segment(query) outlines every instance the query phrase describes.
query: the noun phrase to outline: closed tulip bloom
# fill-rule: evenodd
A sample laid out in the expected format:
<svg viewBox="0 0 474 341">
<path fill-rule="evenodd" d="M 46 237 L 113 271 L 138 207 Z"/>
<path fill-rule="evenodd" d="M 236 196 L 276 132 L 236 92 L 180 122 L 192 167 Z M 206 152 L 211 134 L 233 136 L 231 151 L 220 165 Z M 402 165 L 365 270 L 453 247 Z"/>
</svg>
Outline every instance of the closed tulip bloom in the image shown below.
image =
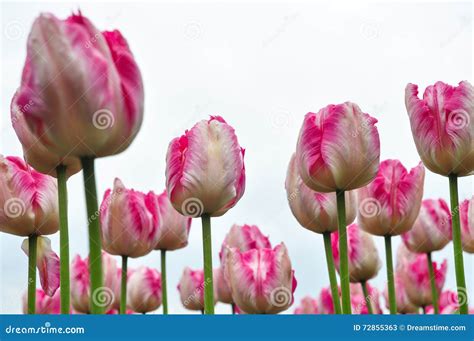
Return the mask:
<svg viewBox="0 0 474 341">
<path fill-rule="evenodd" d="M 456 314 L 459 310 L 458 293 L 450 290 L 446 290 L 441 293 L 438 300 L 439 310 L 441 314 Z M 426 310 L 428 314 L 434 314 L 434 310 L 433 306 L 429 306 Z M 461 299 L 465 299 L 464 297 Z"/>
<path fill-rule="evenodd" d="M 351 283 L 350 287 L 351 293 L 351 298 L 352 314 L 369 314 L 369 310 L 367 304 L 367 300 L 359 283 Z M 379 291 L 368 283 L 366 283 L 367 287 L 368 295 L 368 299 L 370 303 L 372 310 L 372 314 L 381 314 L 382 312 L 380 305 L 380 295 Z"/>
<path fill-rule="evenodd" d="M 446 246 L 451 239 L 452 232 L 451 225 L 451 214 L 447 203 L 442 199 L 427 199 L 423 201 L 421 209 L 412 229 L 402 235 L 403 240 L 409 250 L 416 253 L 426 253 L 440 250 Z"/>
<path fill-rule="evenodd" d="M 82 259 L 78 254 L 73 260 L 71 264 L 71 302 L 72 306 L 77 312 L 87 314 L 91 313 L 90 306 L 90 288 L 89 265 L 89 259 L 87 258 Z M 115 288 L 119 285 L 117 275 L 117 262 L 113 257 L 102 251 L 103 279 L 104 286 L 93 293 L 92 298 L 96 300 L 100 306 L 105 308 L 105 311 L 113 305 L 115 297 Z"/>
<path fill-rule="evenodd" d="M 61 156 L 105 156 L 119 153 L 128 147 L 138 132 L 142 122 L 144 94 L 141 74 L 125 39 L 118 30 L 101 32 L 85 17 L 79 12 L 62 21 L 51 14 L 41 14 L 34 22 L 27 42 L 27 55 L 20 86 L 13 100 L 12 107 L 15 112 L 22 111 L 31 131 L 48 149 Z"/>
<path fill-rule="evenodd" d="M 36 305 L 35 314 L 60 314 L 60 290 L 57 290 L 53 296 L 51 297 L 45 293 L 42 289 L 36 289 Z M 23 314 L 28 314 L 27 299 L 27 292 L 23 297 L 22 308 Z"/>
<path fill-rule="evenodd" d="M 220 267 L 214 271 L 215 276 L 214 279 L 214 284 L 216 288 L 215 290 L 216 292 L 216 297 L 217 301 L 219 301 L 223 303 L 231 304 L 233 303 L 232 294 L 229 286 L 226 280 L 224 274 L 223 269 L 224 268 Z"/>
<path fill-rule="evenodd" d="M 400 273 L 395 273 L 394 278 L 396 290 L 396 300 L 397 312 L 401 314 L 414 314 L 418 313 L 419 307 L 415 306 L 409 299 L 406 291 L 405 284 Z M 389 309 L 389 303 L 388 288 L 386 285 L 384 292 L 384 297 L 386 304 L 387 309 Z"/>
<path fill-rule="evenodd" d="M 474 89 L 468 81 L 461 81 L 458 86 L 452 86 L 439 81 L 426 88 L 422 100 L 418 96 L 418 86 L 414 84 L 408 84 L 405 91 L 405 103 L 410 120 L 413 137 L 419 154 L 426 167 L 435 173 L 447 176 L 454 174 L 458 176 L 465 176 L 474 173 L 474 114 Z"/>
<path fill-rule="evenodd" d="M 153 191 L 147 194 L 131 189 L 127 189 L 117 177 L 114 182 L 114 186 L 113 190 L 108 189 L 105 193 L 100 210 L 100 217 L 103 246 L 104 250 L 111 254 L 133 257 L 140 257 L 145 255 L 152 251 L 158 242 L 160 221 L 157 198 Z"/>
<path fill-rule="evenodd" d="M 11 117 L 12 125 L 22 145 L 23 153 L 26 162 L 37 171 L 41 173 L 56 177 L 57 173 L 56 168 L 60 165 L 66 166 L 66 174 L 68 177 L 75 174 L 81 170 L 81 164 L 79 159 L 74 157 L 60 157 L 52 152 L 40 142 L 30 130 L 25 119 L 22 111 L 17 107 L 11 107 Z M 14 104 L 15 99 L 13 101 Z"/>
<path fill-rule="evenodd" d="M 470 253 L 474 253 L 474 196 L 469 200 L 467 199 L 462 202 L 459 207 L 461 224 L 462 246 L 464 251 Z"/>
<path fill-rule="evenodd" d="M 319 314 L 318 304 L 318 300 L 311 297 L 309 296 L 305 296 L 301 301 L 299 306 L 295 309 L 294 314 Z"/>
<path fill-rule="evenodd" d="M 188 243 L 188 239 L 192 218 L 183 216 L 172 206 L 165 190 L 164 192 L 157 197 L 161 220 L 158 243 L 156 244 L 155 249 L 171 251 L 185 247 Z"/>
<path fill-rule="evenodd" d="M 45 235 L 52 234 L 58 231 L 59 225 L 58 210 L 57 187 L 55 179 L 49 176 L 37 172 L 30 167 L 21 159 L 17 157 L 4 157 L 0 154 L 0 209 L 0 231 L 20 236 L 41 235 Z"/>
<path fill-rule="evenodd" d="M 408 171 L 399 160 L 386 160 L 381 162 L 379 170 L 374 180 L 369 184 L 358 191 L 359 199 L 359 213 L 358 218 L 361 228 L 370 233 L 378 236 L 397 235 L 410 230 L 419 212 L 423 193 L 425 171 L 422 163 Z"/>
<path fill-rule="evenodd" d="M 338 190 L 350 190 L 364 186 L 374 178 L 378 170 L 380 154 L 380 144 L 378 132 L 375 126 L 376 119 L 363 112 L 356 104 L 349 102 L 336 105 L 329 105 L 316 113 L 311 112 L 306 115 L 300 132 L 297 145 L 296 156 L 301 177 L 305 184 L 312 189 L 319 192 L 334 192 Z"/>
<path fill-rule="evenodd" d="M 334 304 L 330 287 L 326 287 L 328 288 L 322 288 L 320 292 L 320 294 L 318 298 L 319 310 L 321 314 L 335 314 Z"/>
<path fill-rule="evenodd" d="M 205 214 L 215 217 L 222 215 L 236 204 L 244 193 L 245 183 L 244 149 L 240 147 L 233 128 L 220 116 L 211 116 L 210 120 L 203 120 L 199 122 L 182 136 L 172 140 L 168 148 L 166 170 L 166 180 L 167 192 L 172 204 L 177 211 L 186 216 L 198 217 Z"/>
<path fill-rule="evenodd" d="M 266 248 L 262 249 L 252 249 L 246 252 L 242 252 L 236 248 L 229 248 L 226 257 L 226 261 L 225 274 L 231 290 L 234 301 L 241 310 L 249 314 L 276 314 L 289 308 L 293 302 L 293 294 L 296 287 L 296 280 L 291 266 L 291 262 L 285 245 L 282 242 L 273 249 Z"/>
<path fill-rule="evenodd" d="M 51 297 L 54 295 L 60 284 L 60 261 L 58 255 L 51 249 L 51 242 L 49 238 L 39 236 L 37 239 L 37 248 L 36 263 L 40 278 L 41 286 L 46 294 Z M 28 239 L 25 239 L 22 244 L 21 248 L 28 257 L 29 254 Z"/>
<path fill-rule="evenodd" d="M 347 227 L 348 248 L 349 262 L 349 271 L 350 281 L 354 283 L 367 281 L 376 276 L 381 266 L 381 262 L 372 236 L 359 228 L 357 224 L 353 223 Z M 336 267 L 339 272 L 339 265 L 340 267 L 339 256 L 339 235 L 337 231 L 331 235 L 332 249 Z"/>
<path fill-rule="evenodd" d="M 299 174 L 295 155 L 293 155 L 288 168 L 285 186 L 289 205 L 292 212 L 300 225 L 316 233 L 333 232 L 337 230 L 337 212 L 336 193 L 322 193 L 314 191 L 304 184 Z M 351 223 L 355 220 L 356 214 L 356 195 L 354 191 L 345 191 L 346 219 L 347 224 Z"/>
<path fill-rule="evenodd" d="M 195 310 L 200 311 L 204 309 L 204 288 L 206 284 L 204 280 L 204 272 L 202 269 L 194 270 L 188 267 L 186 267 L 183 272 L 182 276 L 177 287 L 180 294 L 180 298 L 182 303 L 184 307 L 190 310 Z M 215 286 L 214 288 L 214 305 L 216 302 L 215 295 L 216 297 Z"/>
<path fill-rule="evenodd" d="M 140 267 L 133 272 L 128 280 L 127 301 L 131 309 L 132 310 L 139 313 L 146 313 L 158 309 L 162 302 L 161 289 L 161 276 L 158 270 L 147 267 Z"/>
</svg>

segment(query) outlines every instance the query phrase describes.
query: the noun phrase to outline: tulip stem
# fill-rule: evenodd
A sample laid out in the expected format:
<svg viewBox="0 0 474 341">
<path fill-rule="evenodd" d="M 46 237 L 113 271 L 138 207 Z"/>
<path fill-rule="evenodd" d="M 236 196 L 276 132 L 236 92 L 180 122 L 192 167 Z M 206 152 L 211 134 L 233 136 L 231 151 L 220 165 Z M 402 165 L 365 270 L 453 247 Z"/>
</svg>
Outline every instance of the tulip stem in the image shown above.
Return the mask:
<svg viewBox="0 0 474 341">
<path fill-rule="evenodd" d="M 392 249 L 391 236 L 389 235 L 384 236 L 385 242 L 386 260 L 387 274 L 387 280 L 389 299 L 389 306 L 390 314 L 396 314 L 397 312 L 395 292 L 394 276 L 393 269 L 393 262 Z"/>
<path fill-rule="evenodd" d="M 211 230 L 211 225 L 210 216 L 205 213 L 202 217 L 203 237 L 203 245 L 204 267 L 204 274 L 205 278 L 204 285 L 204 310 L 205 314 L 214 314 L 214 306 L 213 283 L 212 251 Z"/>
<path fill-rule="evenodd" d="M 236 309 L 235 303 L 231 303 L 232 316 L 233 315 L 235 315 L 236 311 L 235 307 Z"/>
<path fill-rule="evenodd" d="M 166 250 L 162 249 L 164 250 L 161 250 L 161 278 L 162 294 L 163 314 L 167 315 L 168 313 L 167 289 L 167 282 L 166 275 L 167 277 L 166 270 Z"/>
<path fill-rule="evenodd" d="M 338 222 L 339 244 L 340 280 L 341 284 L 342 298 L 342 314 L 351 314 L 351 306 L 350 291 L 349 280 L 348 263 L 347 240 L 346 223 L 345 200 L 345 190 L 337 190 L 336 193 L 337 200 Z"/>
<path fill-rule="evenodd" d="M 435 275 L 433 267 L 433 262 L 431 259 L 431 252 L 429 252 L 425 255 L 428 260 L 428 269 L 430 277 L 431 289 L 431 296 L 433 300 L 433 304 L 434 312 L 435 314 L 439 314 L 438 297 L 438 291 L 436 288 L 436 282 Z"/>
<path fill-rule="evenodd" d="M 90 301 L 91 311 L 92 314 L 103 314 L 103 305 L 97 298 L 103 289 L 102 284 L 103 283 L 102 274 L 101 240 L 99 222 L 99 214 L 97 198 L 94 164 L 94 157 L 83 157 L 81 160 L 83 169 L 83 173 L 85 192 L 87 210 L 89 237 L 89 263 L 91 288 L 90 293 L 91 297 Z"/>
<path fill-rule="evenodd" d="M 339 293 L 337 281 L 336 273 L 332 251 L 331 242 L 331 236 L 330 232 L 324 232 L 323 235 L 327 265 L 328 274 L 330 283 L 332 299 L 335 313 L 337 314 L 341 314 L 340 298 Z"/>
<path fill-rule="evenodd" d="M 126 303 L 127 297 L 127 276 L 128 272 L 127 267 L 127 263 L 128 257 L 126 256 L 122 256 L 122 260 L 121 281 L 121 289 L 120 310 L 120 314 L 124 314 L 126 313 L 127 301 Z"/>
<path fill-rule="evenodd" d="M 467 303 L 468 301 L 468 297 L 465 280 L 464 267 L 463 254 L 461 240 L 461 235 L 459 213 L 458 192 L 457 175 L 451 174 L 449 176 L 451 209 L 452 219 L 452 236 L 454 251 L 454 255 L 456 278 L 457 285 L 458 299 L 460 306 L 459 310 L 460 314 L 468 314 L 468 309 Z"/>
<path fill-rule="evenodd" d="M 35 314 L 36 302 L 36 272 L 37 250 L 37 235 L 34 234 L 28 237 L 28 297 L 28 314 Z"/>
<path fill-rule="evenodd" d="M 371 301 L 371 297 L 368 291 L 367 285 L 366 281 L 364 281 L 360 282 L 363 292 L 365 299 L 368 311 L 368 314 L 373 314 L 373 311 Z"/>
<path fill-rule="evenodd" d="M 61 314 L 70 314 L 70 285 L 69 262 L 69 247 L 68 224 L 68 209 L 67 186 L 67 179 L 66 175 L 67 167 L 63 165 L 59 165 L 56 169 L 57 176 L 58 192 L 59 214 L 59 218 L 60 222 L 59 226 L 60 230 L 60 284 Z"/>
</svg>

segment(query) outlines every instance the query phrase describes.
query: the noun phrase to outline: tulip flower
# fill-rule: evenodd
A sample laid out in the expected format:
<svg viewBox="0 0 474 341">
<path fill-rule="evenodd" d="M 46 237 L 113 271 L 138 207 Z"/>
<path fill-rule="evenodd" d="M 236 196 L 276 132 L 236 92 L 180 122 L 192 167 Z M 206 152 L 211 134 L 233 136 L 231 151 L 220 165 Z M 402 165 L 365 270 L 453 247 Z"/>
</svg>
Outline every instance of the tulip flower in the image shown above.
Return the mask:
<svg viewBox="0 0 474 341">
<path fill-rule="evenodd" d="M 296 160 L 301 178 L 308 187 L 319 192 L 336 192 L 338 215 L 338 229 L 340 234 L 341 266 L 342 310 L 344 314 L 350 314 L 351 310 L 347 255 L 345 200 L 344 192 L 364 186 L 374 178 L 378 170 L 380 154 L 380 144 L 378 132 L 375 126 L 377 120 L 362 111 L 356 104 L 349 102 L 336 105 L 329 105 L 321 110 L 316 114 L 311 112 L 306 115 L 299 135 L 296 151 Z"/>
<path fill-rule="evenodd" d="M 336 299 L 334 305 L 336 308 L 336 313 L 340 314 L 341 310 L 337 288 L 338 287 L 331 248 L 331 239 L 330 234 L 337 230 L 338 217 L 337 212 L 336 193 L 325 193 L 315 192 L 304 184 L 299 174 L 295 155 L 294 153 L 289 163 L 285 185 L 288 202 L 291 210 L 300 225 L 311 231 L 322 234 L 324 242 L 328 272 L 332 293 L 332 297 Z M 345 192 L 346 214 L 346 223 L 350 224 L 354 221 L 356 214 L 356 199 L 354 190 Z"/>
<path fill-rule="evenodd" d="M 51 297 L 45 293 L 42 289 L 36 289 L 36 309 L 35 307 L 36 314 L 60 314 L 60 290 L 57 290 L 53 296 Z M 28 314 L 27 292 L 23 297 L 23 303 L 22 310 L 24 314 Z"/>
<path fill-rule="evenodd" d="M 332 296 L 332 292 L 331 288 L 322 288 L 319 295 L 318 300 L 319 310 L 321 314 L 335 314 L 336 312 L 334 306 L 334 300 Z M 338 296 L 340 296 L 340 287 L 338 287 Z"/>
<path fill-rule="evenodd" d="M 244 194 L 245 185 L 244 149 L 240 147 L 233 128 L 220 116 L 211 116 L 210 120 L 202 120 L 183 135 L 172 140 L 169 145 L 166 160 L 166 181 L 167 193 L 174 208 L 184 216 L 201 217 L 203 228 L 203 244 L 204 266 L 206 280 L 209 284 L 205 288 L 205 314 L 214 314 L 213 292 L 211 232 L 210 227 L 210 217 L 216 217 L 221 216 L 236 204 Z"/>
<path fill-rule="evenodd" d="M 419 309 L 419 308 L 412 303 L 408 297 L 406 290 L 404 281 L 403 281 L 401 273 L 396 272 L 394 276 L 394 281 L 396 289 L 396 306 L 398 314 L 417 314 Z M 385 300 L 387 309 L 390 309 L 389 291 L 388 282 L 383 293 Z"/>
<path fill-rule="evenodd" d="M 28 276 L 28 305 L 30 314 L 34 314 L 35 304 L 37 249 L 37 236 L 52 234 L 58 231 L 58 218 L 57 189 L 54 178 L 36 171 L 29 166 L 21 159 L 17 157 L 4 157 L 0 154 L 0 207 L 4 208 L 0 212 L 0 231 L 28 238 L 29 247 Z"/>
<path fill-rule="evenodd" d="M 381 314 L 382 312 L 380 305 L 379 294 L 378 290 L 374 287 L 373 287 L 368 283 L 361 284 L 351 283 L 351 299 L 352 311 L 356 314 Z"/>
<path fill-rule="evenodd" d="M 120 255 L 122 259 L 121 303 L 120 308 L 121 313 L 125 313 L 126 309 L 127 261 L 129 257 L 135 258 L 144 256 L 152 251 L 158 242 L 160 218 L 157 197 L 152 191 L 147 194 L 131 189 L 126 189 L 120 179 L 116 178 L 114 182 L 114 188 L 106 190 L 100 209 L 100 218 L 103 246 L 105 251 L 113 255 Z"/>
<path fill-rule="evenodd" d="M 295 309 L 294 314 L 319 314 L 318 304 L 318 300 L 313 298 L 309 296 L 305 296 L 301 301 L 300 306 L 299 306 Z"/>
<path fill-rule="evenodd" d="M 159 210 L 161 218 L 161 222 L 159 232 L 159 240 L 154 249 L 161 251 L 161 278 L 163 309 L 163 314 L 168 314 L 167 292 L 166 277 L 166 252 L 179 249 L 185 247 L 188 243 L 188 238 L 190 230 L 192 218 L 181 215 L 172 205 L 165 191 L 157 197 Z"/>
<path fill-rule="evenodd" d="M 291 266 L 291 262 L 285 245 L 281 243 L 274 248 L 252 249 L 248 251 L 242 252 L 236 248 L 230 248 L 226 254 L 226 260 L 225 275 L 231 289 L 233 300 L 240 309 L 246 313 L 251 314 L 274 314 L 286 310 L 293 302 L 293 294 L 296 287 L 296 280 Z"/>
<path fill-rule="evenodd" d="M 459 213 L 458 190 L 457 179 L 461 176 L 466 176 L 474 174 L 474 108 L 472 104 L 474 100 L 474 89 L 468 81 L 461 81 L 458 86 L 452 86 L 439 81 L 425 89 L 422 100 L 418 96 L 418 85 L 408 84 L 405 91 L 405 102 L 410 121 L 413 137 L 419 154 L 426 167 L 435 173 L 445 176 L 449 178 L 451 208 L 452 216 L 452 231 L 455 266 L 457 286 L 459 295 L 466 293 Z M 467 299 L 460 307 L 460 314 L 468 314 Z"/>
<path fill-rule="evenodd" d="M 225 278 L 225 275 L 222 267 L 217 268 L 214 272 L 215 276 L 214 280 L 216 289 L 215 288 L 216 293 L 216 297 L 217 301 L 219 301 L 223 303 L 230 304 L 232 305 L 232 309 L 233 315 L 235 312 L 235 307 L 233 303 L 232 294 L 229 286 Z"/>
<path fill-rule="evenodd" d="M 25 63 L 20 86 L 15 95 L 11 106 L 14 113 L 21 111 L 32 134 L 44 146 L 61 160 L 70 157 L 81 159 L 83 170 L 89 228 L 89 243 L 91 258 L 96 259 L 91 268 L 91 284 L 96 289 L 102 286 L 100 257 L 101 247 L 99 224 L 95 216 L 98 209 L 94 169 L 94 158 L 117 154 L 124 150 L 129 146 L 140 129 L 143 117 L 144 92 L 141 74 L 125 39 L 118 30 L 101 32 L 85 17 L 79 11 L 63 21 L 50 14 L 41 14 L 34 22 L 28 38 Z M 102 313 L 101 309 L 93 303 L 93 313 Z M 66 169 L 61 169 L 61 178 L 65 176 Z"/>
<path fill-rule="evenodd" d="M 397 310 L 396 305 L 396 297 L 393 273 L 393 259 L 392 252 L 391 237 L 397 235 L 401 234 L 411 229 L 420 209 L 423 191 L 425 171 L 422 163 L 408 171 L 399 160 L 386 160 L 380 163 L 380 168 L 374 180 L 369 184 L 358 191 L 359 197 L 359 211 L 358 218 L 361 228 L 372 234 L 380 236 L 384 236 L 385 244 L 387 271 L 387 278 L 389 291 L 390 313 L 395 314 Z"/>
<path fill-rule="evenodd" d="M 188 267 L 186 267 L 183 272 L 182 276 L 177 287 L 180 294 L 180 298 L 182 303 L 184 307 L 190 310 L 195 310 L 200 311 L 204 313 L 205 303 L 205 299 L 204 295 L 205 291 L 205 287 L 209 285 L 209 280 L 205 278 L 204 270 L 200 269 L 196 270 L 193 270 Z M 216 294 L 213 288 L 213 302 L 217 301 L 214 298 Z"/>
<path fill-rule="evenodd" d="M 115 298 L 115 292 L 119 282 L 117 276 L 117 262 L 113 257 L 102 251 L 103 274 L 104 286 L 96 289 L 95 290 L 91 284 L 89 273 L 91 265 L 89 257 L 82 259 L 78 254 L 73 260 L 71 264 L 71 302 L 74 309 L 80 313 L 89 314 L 93 312 L 93 307 L 97 306 L 105 311 L 113 305 Z"/>
<path fill-rule="evenodd" d="M 462 239 L 462 247 L 464 251 L 470 253 L 474 253 L 474 196 L 471 197 L 473 198 L 464 200 L 459 206 L 460 210 L 460 216 L 462 231 L 461 229 Z"/>
<path fill-rule="evenodd" d="M 146 313 L 158 309 L 162 302 L 161 293 L 161 277 L 159 272 L 155 269 L 145 267 L 141 267 L 132 272 L 129 280 L 129 284 L 127 292 L 128 299 L 127 300 L 132 310 L 139 313 Z"/>
<path fill-rule="evenodd" d="M 440 294 L 438 302 L 439 310 L 439 314 L 456 314 L 459 310 L 459 305 L 458 296 L 457 292 L 449 290 L 445 290 Z M 427 314 L 437 314 L 433 306 L 429 306 L 425 309 Z M 461 296 L 461 300 L 465 299 Z"/>
</svg>

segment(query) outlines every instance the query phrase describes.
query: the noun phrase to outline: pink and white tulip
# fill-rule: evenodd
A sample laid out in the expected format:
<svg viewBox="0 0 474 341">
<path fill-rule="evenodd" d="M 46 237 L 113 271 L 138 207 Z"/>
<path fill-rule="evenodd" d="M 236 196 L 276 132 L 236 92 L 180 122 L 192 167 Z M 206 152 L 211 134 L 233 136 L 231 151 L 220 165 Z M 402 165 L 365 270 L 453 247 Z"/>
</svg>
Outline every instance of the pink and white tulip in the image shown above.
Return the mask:
<svg viewBox="0 0 474 341">
<path fill-rule="evenodd" d="M 192 218 L 181 215 L 171 204 L 166 192 L 165 191 L 157 197 L 161 220 L 158 243 L 156 244 L 155 249 L 172 251 L 170 250 L 176 250 L 185 247 L 188 243 L 188 238 L 190 230 Z"/>
<path fill-rule="evenodd" d="M 36 305 L 35 314 L 60 314 L 60 290 L 57 290 L 52 297 L 48 295 L 41 289 L 36 289 Z M 27 299 L 27 292 L 23 297 L 22 308 L 23 314 L 28 314 Z"/>
<path fill-rule="evenodd" d="M 470 253 L 474 253 L 474 195 L 471 199 L 467 199 L 462 202 L 459 207 L 460 214 L 461 228 L 462 243 L 462 247 L 464 251 Z"/>
<path fill-rule="evenodd" d="M 347 227 L 349 271 L 350 281 L 354 283 L 368 281 L 376 276 L 381 266 L 381 261 L 372 236 L 361 229 L 354 223 Z M 332 249 L 336 267 L 338 271 L 340 266 L 339 253 L 339 233 L 335 231 L 331 236 Z"/>
<path fill-rule="evenodd" d="M 321 314 L 335 314 L 334 304 L 330 287 L 326 287 L 328 288 L 322 288 L 319 295 L 318 300 L 319 310 Z"/>
<path fill-rule="evenodd" d="M 37 244 L 36 265 L 39 272 L 41 285 L 44 291 L 48 296 L 52 297 L 60 285 L 60 261 L 58 255 L 51 249 L 51 243 L 50 238 L 38 236 L 37 239 Z M 21 248 L 28 257 L 29 253 L 28 239 L 25 239 L 22 244 Z"/>
<path fill-rule="evenodd" d="M 0 154 L 0 209 L 0 231 L 15 235 L 27 237 L 33 235 L 48 235 L 57 232 L 59 227 L 57 187 L 55 179 L 47 175 L 39 173 L 26 164 L 23 160 L 17 157 L 4 157 Z"/>
<path fill-rule="evenodd" d="M 440 250 L 444 248 L 451 239 L 452 234 L 451 223 L 451 212 L 446 202 L 442 199 L 427 199 L 422 201 L 422 206 L 419 214 L 413 225 L 412 229 L 402 235 L 402 239 L 409 250 L 416 253 L 426 253 Z"/>
<path fill-rule="evenodd" d="M 217 301 L 228 304 L 232 304 L 233 302 L 231 290 L 225 278 L 225 275 L 222 267 L 220 267 L 214 271 L 214 284 L 216 293 L 216 297 Z"/>
<path fill-rule="evenodd" d="M 360 283 L 351 283 L 350 287 L 351 293 L 351 298 L 352 314 L 369 314 L 369 310 L 367 304 L 367 300 L 369 301 L 372 309 L 372 314 L 381 314 L 382 310 L 380 306 L 380 294 L 377 288 L 373 287 L 368 283 L 366 283 L 368 294 L 368 298 L 365 297 Z"/>
<path fill-rule="evenodd" d="M 395 293 L 397 312 L 401 314 L 415 314 L 419 312 L 419 307 L 415 306 L 410 300 L 407 294 L 404 281 L 400 273 L 396 272 L 394 276 L 395 287 L 396 289 Z M 390 308 L 389 303 L 388 287 L 386 286 L 383 293 L 386 304 L 386 308 L 388 309 Z"/>
<path fill-rule="evenodd" d="M 316 233 L 333 232 L 337 230 L 337 211 L 336 192 L 326 193 L 315 192 L 306 185 L 300 177 L 295 154 L 291 158 L 288 168 L 285 186 L 289 205 L 292 212 L 300 225 Z M 356 214 L 356 193 L 353 191 L 345 191 L 346 217 L 346 223 L 350 224 L 355 220 Z"/>
<path fill-rule="evenodd" d="M 399 160 L 386 160 L 380 163 L 380 168 L 374 180 L 369 184 L 358 191 L 359 199 L 359 211 L 358 218 L 361 228 L 370 233 L 378 236 L 393 235 L 399 235 L 411 229 L 414 222 L 418 215 L 420 209 L 423 192 L 425 171 L 422 163 L 408 171 Z"/>
<path fill-rule="evenodd" d="M 20 87 L 13 98 L 12 113 L 22 112 L 31 131 L 47 149 L 62 157 L 105 156 L 119 153 L 128 147 L 138 132 L 142 122 L 144 101 L 143 83 L 139 69 L 125 39 L 118 30 L 101 32 L 85 17 L 79 12 L 62 21 L 49 13 L 42 13 L 34 22 L 28 38 L 26 59 Z"/>
<path fill-rule="evenodd" d="M 194 270 L 188 267 L 186 267 L 183 272 L 182 276 L 177 287 L 180 294 L 180 298 L 182 303 L 184 307 L 190 310 L 195 310 L 200 311 L 204 309 L 204 288 L 207 284 L 204 279 L 204 272 L 202 269 Z M 214 301 L 216 304 L 216 298 L 215 300 L 216 293 L 214 288 Z"/>
<path fill-rule="evenodd" d="M 243 311 L 249 314 L 275 314 L 285 310 L 290 307 L 293 302 L 293 294 L 296 287 L 296 280 L 291 266 L 291 262 L 285 245 L 282 242 L 273 249 L 266 248 L 260 249 L 253 249 L 243 252 L 235 248 L 230 248 L 226 255 L 226 260 L 225 275 L 231 289 L 233 299 L 237 306 Z"/>
<path fill-rule="evenodd" d="M 338 190 L 350 190 L 364 186 L 374 178 L 378 170 L 380 154 L 380 144 L 378 132 L 375 126 L 377 120 L 362 111 L 356 104 L 349 102 L 336 105 L 329 105 L 316 113 L 311 112 L 306 115 L 299 135 L 296 152 L 296 156 L 300 175 L 304 183 L 313 190 L 320 192 L 334 192 Z"/>
<path fill-rule="evenodd" d="M 103 246 L 104 250 L 113 255 L 129 256 L 134 258 L 143 256 L 154 250 L 159 238 L 159 232 L 160 218 L 157 197 L 152 191 L 147 194 L 131 189 L 127 189 L 117 177 L 114 182 L 114 186 L 113 190 L 108 189 L 105 193 L 100 209 L 100 218 Z"/>
<path fill-rule="evenodd" d="M 419 154 L 426 167 L 435 173 L 447 176 L 454 174 L 458 176 L 465 176 L 473 174 L 474 170 L 474 123 L 474 89 L 468 81 L 461 81 L 458 86 L 452 86 L 439 81 L 425 89 L 422 100 L 418 96 L 418 86 L 414 84 L 408 84 L 405 91 L 405 103 L 410 120 L 413 137 Z"/>
<path fill-rule="evenodd" d="M 236 204 L 243 195 L 245 187 L 244 149 L 240 147 L 233 128 L 220 116 L 211 116 L 210 120 L 201 120 L 183 135 L 172 140 L 168 148 L 166 170 L 166 182 L 167 192 L 172 204 L 177 211 L 186 216 L 198 217 L 205 214 L 215 217 L 222 215 Z"/>
<path fill-rule="evenodd" d="M 318 302 L 318 300 L 313 298 L 309 296 L 305 296 L 301 301 L 299 306 L 295 309 L 294 314 L 318 314 L 320 313 L 318 307 L 319 307 Z"/>
<path fill-rule="evenodd" d="M 128 280 L 127 299 L 128 304 L 133 311 L 140 313 L 147 313 L 155 310 L 159 308 L 162 302 L 161 279 L 160 273 L 155 269 L 147 267 L 141 267 L 132 272 Z"/>
</svg>

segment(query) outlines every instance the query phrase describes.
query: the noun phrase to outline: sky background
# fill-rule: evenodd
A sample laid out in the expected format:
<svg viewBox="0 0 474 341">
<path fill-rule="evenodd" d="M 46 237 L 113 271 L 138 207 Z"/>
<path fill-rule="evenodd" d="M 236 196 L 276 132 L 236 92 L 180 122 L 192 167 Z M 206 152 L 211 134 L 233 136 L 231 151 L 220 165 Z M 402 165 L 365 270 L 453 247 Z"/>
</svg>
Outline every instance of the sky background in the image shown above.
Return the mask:
<svg viewBox="0 0 474 341">
<path fill-rule="evenodd" d="M 165 156 L 168 143 L 198 121 L 214 114 L 222 115 L 235 129 L 240 143 L 246 150 L 245 160 L 247 179 L 246 192 L 237 205 L 223 216 L 212 220 L 213 262 L 218 265 L 218 251 L 225 235 L 233 224 L 255 224 L 276 244 L 284 241 L 288 248 L 298 283 L 295 295 L 296 305 L 304 295 L 318 296 L 321 288 L 328 285 L 322 237 L 299 226 L 289 210 L 284 187 L 287 165 L 295 148 L 298 132 L 304 116 L 309 111 L 316 111 L 329 104 L 349 100 L 359 104 L 362 110 L 377 118 L 381 142 L 381 159 L 398 158 L 408 167 L 414 167 L 419 161 L 404 103 L 404 88 L 408 82 L 418 84 L 421 90 L 439 80 L 452 84 L 465 80 L 472 82 L 473 11 L 471 3 L 413 2 L 281 2 L 277 4 L 256 1 L 238 3 L 208 2 L 111 2 L 63 1 L 59 3 L 1 2 L 1 30 L 0 154 L 22 156 L 21 146 L 10 124 L 10 100 L 19 83 L 26 52 L 26 41 L 32 22 L 40 12 L 51 12 L 63 19 L 79 8 L 102 30 L 120 29 L 128 41 L 142 72 L 145 89 L 145 114 L 142 128 L 133 144 L 122 154 L 96 160 L 96 173 L 99 197 L 112 186 L 115 176 L 123 180 L 125 186 L 144 191 L 152 190 L 161 193 L 165 184 Z M 21 296 L 26 290 L 27 258 L 20 249 L 22 238 L 0 233 L 0 313 L 21 313 Z M 194 219 L 188 247 L 168 254 L 168 299 L 171 313 L 194 313 L 184 309 L 180 302 L 176 286 L 185 266 L 202 267 L 201 221 Z M 81 172 L 69 180 L 70 249 L 71 259 L 77 254 L 85 257 L 88 252 L 86 214 L 82 177 Z M 427 171 L 424 198 L 449 198 L 448 179 Z M 445 288 L 456 289 L 451 243 L 432 256 L 438 261 L 448 258 L 448 274 Z M 474 298 L 473 255 L 464 254 L 468 293 Z M 155 251 L 144 257 L 130 260 L 130 268 L 143 264 L 159 268 L 160 254 Z M 474 193 L 473 177 L 459 180 L 460 201 Z M 384 265 L 372 284 L 383 290 L 386 275 Z M 383 238 L 375 237 L 380 257 L 384 259 Z M 230 306 L 218 303 L 216 313 L 230 313 Z M 59 251 L 58 234 L 51 237 L 54 250 Z M 395 251 L 401 241 L 399 236 L 393 239 Z"/>
</svg>

